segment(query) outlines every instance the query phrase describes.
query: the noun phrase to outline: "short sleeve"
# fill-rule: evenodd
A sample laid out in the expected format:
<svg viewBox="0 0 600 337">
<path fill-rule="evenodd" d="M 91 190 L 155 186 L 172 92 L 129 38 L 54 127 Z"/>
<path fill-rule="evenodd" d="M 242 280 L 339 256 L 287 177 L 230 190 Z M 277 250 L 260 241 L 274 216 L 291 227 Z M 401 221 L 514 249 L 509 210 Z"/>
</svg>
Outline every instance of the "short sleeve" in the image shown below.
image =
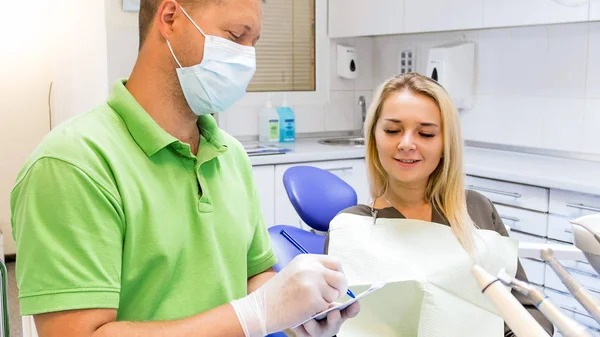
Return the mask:
<svg viewBox="0 0 600 337">
<path fill-rule="evenodd" d="M 248 272 L 248 278 L 252 277 L 265 271 L 273 266 L 276 262 L 276 257 L 272 248 L 271 240 L 265 224 L 264 218 L 262 213 L 257 189 L 253 180 L 252 179 L 253 197 L 254 202 L 252 204 L 253 209 L 255 226 L 253 238 L 249 249 L 247 258 Z"/>
<path fill-rule="evenodd" d="M 27 315 L 66 310 L 94 308 L 118 308 L 119 300 L 123 237 L 122 209 L 117 194 L 98 184 L 96 180 L 76 166 L 56 158 L 42 158 L 32 165 L 18 182 L 11 194 L 11 221 L 17 248 L 17 259 L 16 274 L 19 291 L 21 314 Z"/>
</svg>

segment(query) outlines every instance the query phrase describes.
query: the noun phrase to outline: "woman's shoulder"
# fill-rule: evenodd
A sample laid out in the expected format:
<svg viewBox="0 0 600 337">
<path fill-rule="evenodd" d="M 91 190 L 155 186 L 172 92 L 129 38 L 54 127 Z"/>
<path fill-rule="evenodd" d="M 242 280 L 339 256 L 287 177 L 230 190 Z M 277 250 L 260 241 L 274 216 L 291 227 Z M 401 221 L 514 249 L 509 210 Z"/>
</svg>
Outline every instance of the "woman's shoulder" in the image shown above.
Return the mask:
<svg viewBox="0 0 600 337">
<path fill-rule="evenodd" d="M 349 207 L 339 212 L 338 214 L 350 214 L 364 216 L 371 216 L 371 207 L 367 205 L 361 204 L 357 204 L 357 205 Z"/>
<path fill-rule="evenodd" d="M 468 206 L 470 205 L 474 205 L 478 207 L 491 207 L 491 202 L 487 197 L 480 193 L 476 191 L 467 189 L 466 192 L 466 202 Z"/>
<path fill-rule="evenodd" d="M 484 229 L 496 230 L 495 227 L 496 217 L 495 213 L 496 213 L 495 207 L 494 207 L 492 202 L 487 197 L 482 194 L 472 190 L 466 190 L 466 200 L 467 208 L 469 215 L 474 222 L 479 228 Z"/>
</svg>

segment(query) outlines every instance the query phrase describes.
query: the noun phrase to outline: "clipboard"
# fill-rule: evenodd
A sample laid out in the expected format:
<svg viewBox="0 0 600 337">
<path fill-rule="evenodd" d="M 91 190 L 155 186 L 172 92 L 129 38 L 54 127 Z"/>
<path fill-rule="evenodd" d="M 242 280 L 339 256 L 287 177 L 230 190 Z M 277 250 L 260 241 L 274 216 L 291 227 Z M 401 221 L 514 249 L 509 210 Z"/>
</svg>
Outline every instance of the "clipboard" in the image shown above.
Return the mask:
<svg viewBox="0 0 600 337">
<path fill-rule="evenodd" d="M 384 287 L 388 283 L 376 283 L 372 285 L 365 291 L 355 296 L 355 298 L 347 300 L 346 302 L 340 303 L 319 313 L 297 325 L 292 328 L 293 329 L 299 326 L 304 324 L 309 321 L 313 320 L 313 319 L 318 321 L 326 318 L 329 312 L 334 311 L 332 310 L 337 310 L 341 311 L 347 308 L 354 303 L 376 291 Z"/>
</svg>

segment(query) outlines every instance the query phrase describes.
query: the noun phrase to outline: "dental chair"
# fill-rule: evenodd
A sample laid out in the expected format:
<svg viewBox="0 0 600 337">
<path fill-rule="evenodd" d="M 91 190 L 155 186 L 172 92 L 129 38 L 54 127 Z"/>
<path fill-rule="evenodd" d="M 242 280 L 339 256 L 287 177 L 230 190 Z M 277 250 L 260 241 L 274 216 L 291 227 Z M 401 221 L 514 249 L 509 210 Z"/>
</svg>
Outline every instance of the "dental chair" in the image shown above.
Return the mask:
<svg viewBox="0 0 600 337">
<path fill-rule="evenodd" d="M 328 232 L 330 222 L 340 211 L 357 204 L 357 195 L 353 188 L 343 180 L 329 171 L 310 166 L 295 166 L 286 170 L 283 177 L 284 186 L 289 199 L 297 213 L 304 222 L 315 231 L 322 232 Z M 280 231 L 284 230 L 307 250 L 310 254 L 323 254 L 326 239 L 325 235 L 320 234 L 293 226 L 287 225 L 276 225 L 268 229 L 277 261 L 273 268 L 277 273 L 283 268 L 296 256 L 302 253 L 282 235 Z M 285 333 L 275 333 L 267 337 L 285 337 Z"/>
<path fill-rule="evenodd" d="M 315 231 L 328 232 L 330 222 L 340 211 L 357 204 L 357 195 L 355 191 L 348 183 L 329 171 L 310 166 L 295 166 L 286 170 L 283 177 L 284 186 L 289 199 L 297 213 L 304 222 Z M 278 260 L 277 264 L 273 268 L 277 272 L 287 265 L 292 259 L 301 252 L 280 234 L 283 229 L 304 247 L 310 254 L 323 254 L 326 237 L 322 235 L 293 226 L 287 225 L 278 225 L 268 228 L 274 250 Z"/>
<path fill-rule="evenodd" d="M 326 170 L 310 166 L 295 166 L 286 170 L 283 177 L 284 186 L 289 199 L 301 219 L 310 227 L 319 232 L 327 232 L 331 221 L 339 212 L 349 207 L 357 205 L 357 194 L 353 187 L 334 174 Z"/>
</svg>

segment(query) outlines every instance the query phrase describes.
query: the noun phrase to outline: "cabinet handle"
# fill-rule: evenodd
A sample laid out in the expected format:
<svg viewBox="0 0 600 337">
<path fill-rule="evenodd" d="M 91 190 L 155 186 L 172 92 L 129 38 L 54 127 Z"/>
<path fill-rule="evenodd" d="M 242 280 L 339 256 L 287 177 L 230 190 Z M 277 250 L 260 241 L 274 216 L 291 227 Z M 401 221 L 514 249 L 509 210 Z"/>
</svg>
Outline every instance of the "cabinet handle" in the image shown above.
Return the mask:
<svg viewBox="0 0 600 337">
<path fill-rule="evenodd" d="M 578 311 L 574 308 L 566 307 L 561 305 L 560 308 L 568 312 L 569 312 L 580 315 L 590 318 L 593 318 L 589 315 Z"/>
<path fill-rule="evenodd" d="M 577 208 L 575 209 L 586 210 L 596 212 L 600 212 L 600 208 L 591 206 L 589 206 L 582 204 L 567 203 L 566 207 Z"/>
<path fill-rule="evenodd" d="M 471 185 L 466 186 L 470 189 L 478 191 L 487 192 L 495 194 L 507 196 L 515 198 L 520 198 L 523 196 L 522 195 L 518 193 L 508 192 L 482 187 Z"/>
<path fill-rule="evenodd" d="M 340 171 L 351 170 L 354 168 L 352 167 L 341 167 L 339 168 L 333 168 L 327 169 L 325 170 L 331 172 Z"/>
<path fill-rule="evenodd" d="M 572 234 L 572 230 L 568 228 L 564 230 L 565 233 Z"/>
<path fill-rule="evenodd" d="M 515 217 L 500 215 L 500 218 L 511 221 L 516 222 L 520 222 L 520 219 L 516 217 Z"/>
</svg>

